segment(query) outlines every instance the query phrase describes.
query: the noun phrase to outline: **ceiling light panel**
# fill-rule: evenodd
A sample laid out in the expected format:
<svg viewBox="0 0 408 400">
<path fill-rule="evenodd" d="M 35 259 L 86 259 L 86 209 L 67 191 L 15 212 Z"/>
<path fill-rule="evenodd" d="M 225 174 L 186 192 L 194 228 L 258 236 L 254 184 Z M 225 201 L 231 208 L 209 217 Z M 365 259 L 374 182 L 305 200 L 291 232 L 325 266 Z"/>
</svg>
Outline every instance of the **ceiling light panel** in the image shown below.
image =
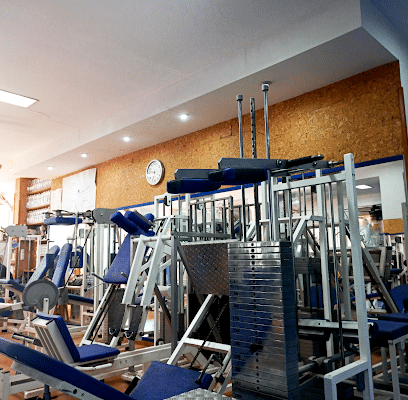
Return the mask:
<svg viewBox="0 0 408 400">
<path fill-rule="evenodd" d="M 3 102 L 10 104 L 15 105 L 26 108 L 38 101 L 38 100 L 33 99 L 23 96 L 11 93 L 1 90 L 0 91 L 0 101 Z"/>
<path fill-rule="evenodd" d="M 372 186 L 367 185 L 363 184 L 359 185 L 356 185 L 356 188 L 362 190 L 372 189 Z"/>
</svg>

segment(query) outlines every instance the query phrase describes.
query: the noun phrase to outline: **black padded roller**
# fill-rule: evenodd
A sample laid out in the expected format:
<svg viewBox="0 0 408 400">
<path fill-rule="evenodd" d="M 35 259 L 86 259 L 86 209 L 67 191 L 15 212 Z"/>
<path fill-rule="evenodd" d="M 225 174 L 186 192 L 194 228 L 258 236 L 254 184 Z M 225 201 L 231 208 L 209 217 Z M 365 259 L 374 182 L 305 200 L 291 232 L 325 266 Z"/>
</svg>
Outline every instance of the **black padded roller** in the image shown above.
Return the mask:
<svg viewBox="0 0 408 400">
<path fill-rule="evenodd" d="M 195 193 L 200 192 L 207 192 L 216 190 L 220 188 L 221 184 L 212 182 L 208 180 L 204 179 L 181 179 L 179 180 L 167 181 L 167 192 L 173 194 Z"/>
</svg>

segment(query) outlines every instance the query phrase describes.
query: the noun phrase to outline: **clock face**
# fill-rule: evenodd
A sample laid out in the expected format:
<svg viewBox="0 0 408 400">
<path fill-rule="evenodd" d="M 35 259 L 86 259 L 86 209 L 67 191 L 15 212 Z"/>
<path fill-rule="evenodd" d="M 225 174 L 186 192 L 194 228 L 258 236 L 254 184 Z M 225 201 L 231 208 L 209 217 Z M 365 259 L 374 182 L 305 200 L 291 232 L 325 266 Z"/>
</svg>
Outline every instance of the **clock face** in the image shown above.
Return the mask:
<svg viewBox="0 0 408 400">
<path fill-rule="evenodd" d="M 164 167 L 162 163 L 158 160 L 153 160 L 151 161 L 150 161 L 146 169 L 146 176 L 147 182 L 151 185 L 155 185 L 157 184 L 161 181 L 164 176 Z"/>
</svg>

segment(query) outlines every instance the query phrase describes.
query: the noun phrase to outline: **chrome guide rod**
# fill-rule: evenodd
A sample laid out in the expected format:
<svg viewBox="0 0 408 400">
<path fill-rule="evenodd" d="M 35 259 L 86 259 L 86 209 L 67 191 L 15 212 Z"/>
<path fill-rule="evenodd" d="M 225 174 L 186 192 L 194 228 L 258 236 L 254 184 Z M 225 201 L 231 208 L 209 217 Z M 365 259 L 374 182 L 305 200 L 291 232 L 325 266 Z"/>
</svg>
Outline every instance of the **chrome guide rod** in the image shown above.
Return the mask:
<svg viewBox="0 0 408 400">
<path fill-rule="evenodd" d="M 252 158 L 255 159 L 257 158 L 256 132 L 255 109 L 255 98 L 251 97 L 250 100 L 250 104 L 251 126 L 251 132 L 252 154 Z M 260 213 L 258 183 L 254 183 L 253 187 L 254 189 L 254 196 L 255 218 L 255 224 L 256 240 L 260 242 L 261 238 Z"/>
<path fill-rule="evenodd" d="M 262 86 L 262 90 L 264 94 L 264 116 L 265 130 L 266 150 L 266 158 L 270 160 L 270 149 L 269 134 L 269 130 L 268 109 L 268 97 L 269 83 L 263 83 Z"/>
<path fill-rule="evenodd" d="M 237 95 L 236 99 L 238 103 L 238 114 L 239 134 L 240 158 L 244 158 L 243 139 L 242 115 L 242 105 L 243 95 L 238 94 L 240 95 Z M 241 222 L 242 230 L 242 241 L 246 241 L 246 226 L 245 203 L 245 185 L 241 185 L 242 205 L 242 224 Z"/>
<path fill-rule="evenodd" d="M 275 241 L 279 239 L 279 237 L 276 237 L 275 228 L 274 230 L 272 224 L 272 220 L 274 217 L 274 211 L 276 208 L 275 204 L 275 200 L 271 175 L 271 173 L 268 169 L 268 179 L 267 179 L 269 187 L 269 209 L 268 213 L 269 221 L 269 232 L 271 240 Z M 268 97 L 269 83 L 263 83 L 261 87 L 264 95 L 264 118 L 265 130 L 266 152 L 266 159 L 270 159 L 270 149 L 269 132 L 268 101 Z"/>
</svg>

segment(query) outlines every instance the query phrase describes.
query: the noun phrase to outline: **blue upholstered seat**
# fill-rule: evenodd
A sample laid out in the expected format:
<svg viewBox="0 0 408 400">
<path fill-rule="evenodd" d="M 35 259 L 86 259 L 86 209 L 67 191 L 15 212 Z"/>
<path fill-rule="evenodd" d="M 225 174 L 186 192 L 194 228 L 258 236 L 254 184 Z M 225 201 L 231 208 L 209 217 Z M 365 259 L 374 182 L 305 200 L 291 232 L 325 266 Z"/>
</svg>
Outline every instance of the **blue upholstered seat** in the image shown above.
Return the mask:
<svg viewBox="0 0 408 400">
<path fill-rule="evenodd" d="M 408 334 L 408 323 L 402 322 L 389 321 L 381 320 L 367 320 L 370 322 L 374 322 L 378 329 L 376 336 L 373 341 L 373 345 L 378 345 L 382 347 L 388 347 L 388 340 L 395 340 L 403 336 Z"/>
<path fill-rule="evenodd" d="M 212 381 L 212 377 L 208 374 L 204 374 L 201 385 L 195 382 L 200 377 L 200 372 L 162 363 L 157 361 L 153 361 L 133 391 L 130 396 L 134 399 L 153 400 L 160 400 L 165 399 L 199 388 L 207 389 Z"/>
<path fill-rule="evenodd" d="M 53 320 L 56 324 L 63 339 L 69 351 L 74 362 L 85 362 L 98 360 L 100 359 L 113 357 L 119 354 L 121 352 L 117 349 L 106 346 L 98 344 L 87 345 L 79 347 L 75 346 L 65 322 L 61 316 L 57 315 L 51 315 L 39 312 L 37 317 L 47 320 Z"/>
</svg>

